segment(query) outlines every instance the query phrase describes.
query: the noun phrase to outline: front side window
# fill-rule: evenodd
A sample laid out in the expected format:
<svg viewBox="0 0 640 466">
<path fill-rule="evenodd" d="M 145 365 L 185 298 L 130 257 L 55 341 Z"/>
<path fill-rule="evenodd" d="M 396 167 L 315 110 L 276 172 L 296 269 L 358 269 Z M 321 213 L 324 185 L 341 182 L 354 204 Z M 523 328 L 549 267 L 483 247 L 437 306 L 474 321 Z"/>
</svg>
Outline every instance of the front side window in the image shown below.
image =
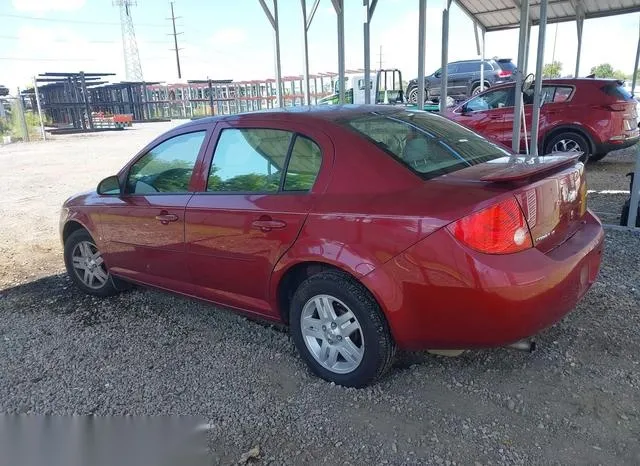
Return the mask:
<svg viewBox="0 0 640 466">
<path fill-rule="evenodd" d="M 133 164 L 129 172 L 126 185 L 126 192 L 130 194 L 179 193 L 185 193 L 189 191 L 189 185 L 195 164 L 207 131 L 200 131 L 176 136 L 161 143 L 152 149 Z"/>
<path fill-rule="evenodd" d="M 293 133 L 288 131 L 269 129 L 224 129 L 221 133 L 214 153 L 213 160 L 208 179 L 207 191 L 220 192 L 250 192 L 271 193 L 279 190 L 282 169 L 284 165 Z"/>
<path fill-rule="evenodd" d="M 509 153 L 495 144 L 488 141 L 476 133 L 443 117 L 423 112 L 398 111 L 381 113 L 374 112 L 348 117 L 338 121 L 342 125 L 354 130 L 366 139 L 407 166 L 423 178 L 427 179 L 508 155 Z"/>
<path fill-rule="evenodd" d="M 511 105 L 512 95 L 515 92 L 513 87 L 505 89 L 498 89 L 476 97 L 465 104 L 465 111 L 469 112 L 490 110 L 495 109 L 503 108 Z"/>
</svg>

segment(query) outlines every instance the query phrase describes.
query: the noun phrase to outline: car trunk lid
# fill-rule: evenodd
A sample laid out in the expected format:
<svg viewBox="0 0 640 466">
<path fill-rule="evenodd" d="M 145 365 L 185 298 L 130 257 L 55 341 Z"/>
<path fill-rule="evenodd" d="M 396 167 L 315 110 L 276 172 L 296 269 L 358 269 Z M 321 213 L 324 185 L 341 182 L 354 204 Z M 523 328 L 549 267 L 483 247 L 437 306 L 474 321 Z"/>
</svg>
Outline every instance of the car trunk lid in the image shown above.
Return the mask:
<svg viewBox="0 0 640 466">
<path fill-rule="evenodd" d="M 508 189 L 517 200 L 527 221 L 534 245 L 539 250 L 547 252 L 563 243 L 573 235 L 581 226 L 586 209 L 586 182 L 583 164 L 578 161 L 579 153 L 569 153 L 560 155 L 541 157 L 505 157 L 467 168 L 449 175 L 449 177 L 501 186 Z"/>
</svg>

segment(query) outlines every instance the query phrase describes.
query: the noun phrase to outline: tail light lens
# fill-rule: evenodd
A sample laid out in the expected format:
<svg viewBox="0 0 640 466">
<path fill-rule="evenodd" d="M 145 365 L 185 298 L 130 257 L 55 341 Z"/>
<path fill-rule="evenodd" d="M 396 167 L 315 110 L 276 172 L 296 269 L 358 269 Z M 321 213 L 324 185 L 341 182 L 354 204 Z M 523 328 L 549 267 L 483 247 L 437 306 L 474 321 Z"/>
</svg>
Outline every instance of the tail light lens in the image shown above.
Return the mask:
<svg viewBox="0 0 640 466">
<path fill-rule="evenodd" d="M 512 72 L 508 70 L 501 70 L 498 72 L 498 76 L 502 78 L 504 78 L 508 77 L 512 75 Z"/>
<path fill-rule="evenodd" d="M 490 254 L 507 254 L 522 251 L 533 247 L 533 243 L 529 228 L 522 211 L 515 198 L 512 198 L 465 217 L 447 226 L 448 231 L 457 239 L 471 248 L 480 252 Z"/>
</svg>

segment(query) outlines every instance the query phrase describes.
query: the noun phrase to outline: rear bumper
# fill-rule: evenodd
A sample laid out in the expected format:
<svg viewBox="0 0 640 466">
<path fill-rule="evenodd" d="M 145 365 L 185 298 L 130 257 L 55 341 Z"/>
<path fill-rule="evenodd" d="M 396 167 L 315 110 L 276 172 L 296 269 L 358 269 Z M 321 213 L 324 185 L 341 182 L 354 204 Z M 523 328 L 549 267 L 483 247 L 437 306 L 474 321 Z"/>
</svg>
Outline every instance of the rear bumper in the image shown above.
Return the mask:
<svg viewBox="0 0 640 466">
<path fill-rule="evenodd" d="M 595 144 L 595 154 L 606 154 L 613 151 L 623 149 L 631 146 L 635 144 L 640 140 L 640 136 L 634 136 L 619 142 L 613 143 L 610 142 L 598 143 Z"/>
<path fill-rule="evenodd" d="M 401 348 L 409 350 L 455 348 L 473 348 L 502 346 L 533 335 L 552 325 L 573 309 L 596 279 L 600 266 L 604 235 L 600 221 L 588 212 L 584 226 L 567 241 L 548 253 L 543 253 L 534 248 L 520 253 L 508 255 L 490 255 L 478 253 L 462 246 L 443 228 L 366 276 L 363 282 L 374 294 L 384 309 L 396 342 Z"/>
</svg>

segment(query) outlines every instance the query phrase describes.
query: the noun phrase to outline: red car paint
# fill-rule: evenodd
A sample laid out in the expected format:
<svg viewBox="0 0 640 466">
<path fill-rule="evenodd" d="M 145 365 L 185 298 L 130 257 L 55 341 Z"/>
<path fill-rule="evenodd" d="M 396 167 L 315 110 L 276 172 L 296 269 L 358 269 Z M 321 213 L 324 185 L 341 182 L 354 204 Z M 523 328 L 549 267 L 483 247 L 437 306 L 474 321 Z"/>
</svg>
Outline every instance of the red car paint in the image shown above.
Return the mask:
<svg viewBox="0 0 640 466">
<path fill-rule="evenodd" d="M 584 166 L 569 156 L 532 161 L 519 157 L 504 157 L 425 181 L 365 138 L 334 121 L 347 114 L 391 114 L 400 110 L 380 107 L 348 106 L 292 112 L 257 113 L 199 120 L 179 127 L 155 139 L 118 173 L 122 185 L 132 164 L 156 145 L 176 135 L 199 130 L 207 132 L 186 194 L 102 195 L 92 192 L 71 198 L 64 204 L 60 230 L 64 239 L 72 227 L 81 225 L 91 233 L 112 274 L 133 281 L 210 301 L 274 321 L 282 320 L 289 310 L 278 308 L 278 288 L 287 273 L 300 264 L 319 263 L 339 269 L 361 281 L 378 301 L 400 349 L 489 347 L 506 344 L 532 335 L 557 321 L 573 308 L 595 280 L 600 264 L 604 232 L 598 219 L 586 209 Z M 322 162 L 318 177 L 309 193 L 243 194 L 204 192 L 213 154 L 221 130 L 232 127 L 284 129 L 297 132 L 315 141 L 322 150 Z M 461 243 L 445 227 L 453 222 L 515 196 L 528 222 L 535 247 L 516 253 L 500 255 L 480 253 Z M 173 215 L 176 221 L 163 220 Z"/>
<path fill-rule="evenodd" d="M 550 101 L 546 101 L 540 110 L 539 146 L 544 153 L 549 153 L 547 145 L 553 135 L 563 131 L 574 131 L 584 136 L 590 144 L 592 154 L 601 154 L 631 146 L 638 141 L 640 135 L 637 125 L 636 100 L 629 96 L 625 100 L 622 96 L 607 94 L 601 90 L 606 86 L 619 86 L 615 80 L 580 78 L 578 79 L 543 79 L 543 89 L 556 87 L 569 90 Z M 448 110 L 445 116 L 501 144 L 511 150 L 514 115 L 513 83 L 493 87 Z M 480 97 L 489 95 L 502 89 L 509 89 L 511 94 L 504 107 L 477 111 L 465 112 L 464 108 L 471 101 Z M 529 101 L 525 100 L 524 110 L 528 142 L 531 140 L 530 130 L 533 107 Z M 521 151 L 525 150 L 525 132 L 521 128 Z"/>
</svg>

